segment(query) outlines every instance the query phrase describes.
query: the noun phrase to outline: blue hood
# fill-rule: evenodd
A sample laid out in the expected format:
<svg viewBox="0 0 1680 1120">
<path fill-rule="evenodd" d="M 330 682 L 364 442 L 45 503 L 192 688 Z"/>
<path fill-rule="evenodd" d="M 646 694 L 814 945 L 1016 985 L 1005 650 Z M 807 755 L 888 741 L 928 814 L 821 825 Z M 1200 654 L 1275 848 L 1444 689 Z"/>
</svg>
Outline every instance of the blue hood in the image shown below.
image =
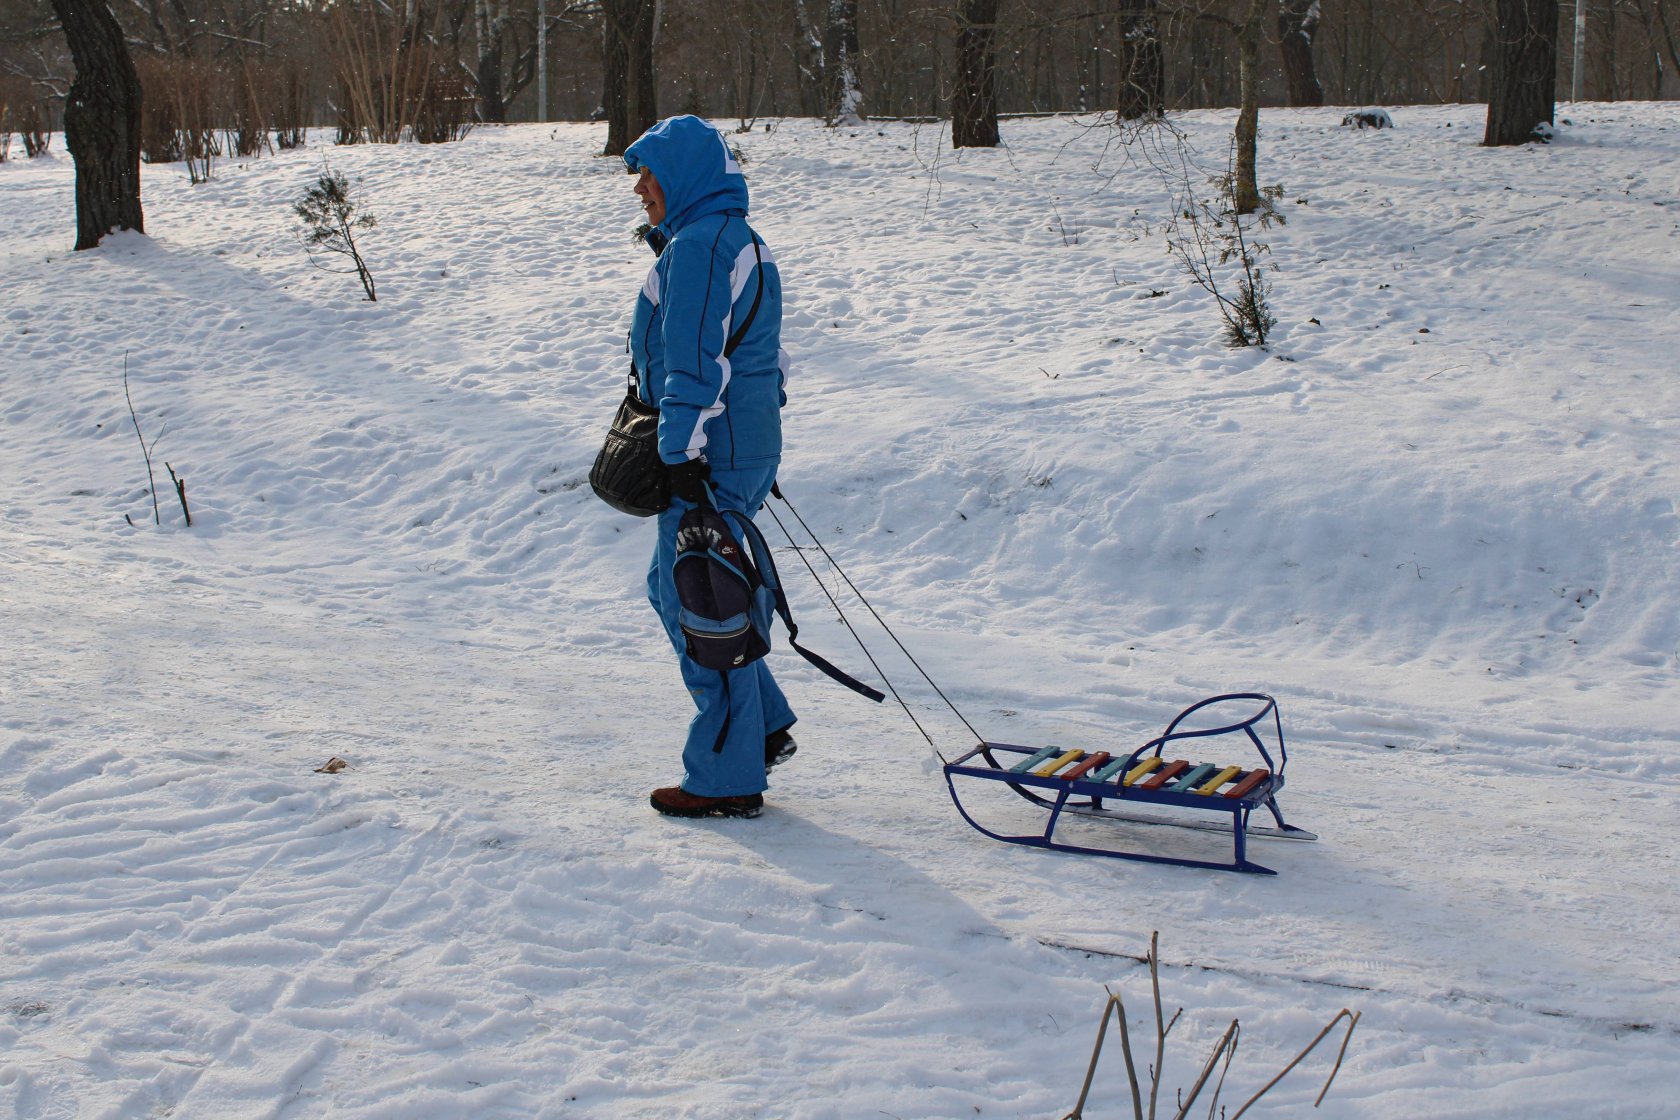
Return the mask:
<svg viewBox="0 0 1680 1120">
<path fill-rule="evenodd" d="M 653 126 L 626 150 L 623 159 L 632 172 L 647 166 L 664 192 L 666 215 L 661 228 L 673 235 L 695 219 L 714 213 L 735 210 L 745 214 L 748 209 L 748 193 L 744 176 L 722 133 L 703 119 L 690 115 L 671 117 Z"/>
</svg>

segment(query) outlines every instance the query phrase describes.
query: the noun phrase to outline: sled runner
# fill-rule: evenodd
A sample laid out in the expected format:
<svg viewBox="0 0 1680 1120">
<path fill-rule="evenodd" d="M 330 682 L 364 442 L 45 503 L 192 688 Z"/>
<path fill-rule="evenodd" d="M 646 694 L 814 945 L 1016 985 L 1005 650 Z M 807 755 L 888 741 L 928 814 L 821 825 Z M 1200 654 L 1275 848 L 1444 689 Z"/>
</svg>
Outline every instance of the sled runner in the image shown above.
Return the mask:
<svg viewBox="0 0 1680 1120">
<path fill-rule="evenodd" d="M 984 742 L 943 768 L 952 800 L 968 824 L 989 837 L 1014 844 L 1159 863 L 1268 874 L 1277 872 L 1247 858 L 1247 840 L 1251 835 L 1315 841 L 1317 835 L 1285 823 L 1275 797 L 1283 787 L 1287 755 L 1276 700 L 1261 693 L 1232 693 L 1205 699 L 1179 713 L 1162 734 L 1127 754 Z M 1091 846 L 1057 839 L 1056 831 L 1068 818 L 1187 827 L 1231 832 L 1234 853 L 1230 862 Z M 959 778 L 1001 784 L 1049 813 L 1042 833 L 1006 834 L 981 825 L 958 793 Z M 1178 757 L 1187 741 L 1206 739 L 1229 745 L 1246 737 L 1261 765 L 1197 762 Z M 1250 813 L 1262 806 L 1272 814 L 1276 827 L 1250 825 Z M 1228 814 L 1229 823 L 1199 816 L 1203 813 Z M 966 780 L 963 785 L 973 799 L 980 789 Z M 1232 722 L 1221 714 L 1252 713 Z"/>
</svg>

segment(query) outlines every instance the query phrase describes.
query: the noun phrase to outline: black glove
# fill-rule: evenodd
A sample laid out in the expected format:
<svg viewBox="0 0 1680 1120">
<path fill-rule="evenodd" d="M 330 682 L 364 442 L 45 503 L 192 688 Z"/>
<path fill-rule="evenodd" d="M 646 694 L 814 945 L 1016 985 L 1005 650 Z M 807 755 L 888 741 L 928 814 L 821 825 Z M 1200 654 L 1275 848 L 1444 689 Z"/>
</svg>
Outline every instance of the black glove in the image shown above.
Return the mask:
<svg viewBox="0 0 1680 1120">
<path fill-rule="evenodd" d="M 695 458 L 673 465 L 668 465 L 668 476 L 672 495 L 692 505 L 701 505 L 705 499 L 703 484 L 709 480 L 709 466 L 703 459 Z"/>
</svg>

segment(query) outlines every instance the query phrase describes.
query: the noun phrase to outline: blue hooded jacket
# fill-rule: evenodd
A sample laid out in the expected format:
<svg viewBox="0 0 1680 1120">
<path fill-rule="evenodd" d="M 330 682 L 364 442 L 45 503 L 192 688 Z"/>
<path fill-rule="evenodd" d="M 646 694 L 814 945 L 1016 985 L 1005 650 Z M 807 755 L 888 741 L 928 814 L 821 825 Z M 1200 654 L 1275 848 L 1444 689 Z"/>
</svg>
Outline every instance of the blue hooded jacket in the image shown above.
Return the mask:
<svg viewBox="0 0 1680 1120">
<path fill-rule="evenodd" d="M 677 116 L 658 123 L 628 148 L 623 158 L 632 171 L 648 168 L 664 192 L 666 215 L 656 232 L 668 239 L 637 298 L 630 343 L 641 397 L 660 408 L 659 441 L 661 459 L 672 464 L 703 456 L 715 471 L 776 465 L 781 453 L 780 409 L 785 402 L 786 356 L 779 345 L 782 307 L 779 273 L 772 254 L 747 224 L 748 196 L 745 179 L 721 132 L 695 116 Z M 732 354 L 724 357 L 726 342 L 751 311 L 752 319 Z"/>
</svg>

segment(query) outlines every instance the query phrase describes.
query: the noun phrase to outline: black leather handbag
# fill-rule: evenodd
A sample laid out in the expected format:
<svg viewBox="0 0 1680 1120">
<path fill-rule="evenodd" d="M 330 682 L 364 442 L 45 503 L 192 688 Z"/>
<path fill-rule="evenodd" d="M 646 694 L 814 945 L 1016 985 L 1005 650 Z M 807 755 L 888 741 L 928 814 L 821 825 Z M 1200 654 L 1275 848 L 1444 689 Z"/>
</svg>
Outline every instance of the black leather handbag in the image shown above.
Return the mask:
<svg viewBox="0 0 1680 1120">
<path fill-rule="evenodd" d="M 665 510 L 671 504 L 668 471 L 658 452 L 659 408 L 640 399 L 636 374 L 633 366 L 626 396 L 618 408 L 606 438 L 590 472 L 589 481 L 596 495 L 614 508 L 637 517 L 653 516 Z M 758 263 L 758 287 L 748 315 L 726 342 L 722 355 L 731 356 L 756 316 L 763 294 L 763 268 L 758 239 L 753 234 L 753 244 Z"/>
<path fill-rule="evenodd" d="M 670 501 L 668 470 L 658 453 L 659 408 L 639 399 L 633 370 L 629 388 L 615 415 L 604 443 L 590 472 L 589 481 L 596 495 L 615 509 L 639 517 L 653 516 L 668 508 Z"/>
</svg>

